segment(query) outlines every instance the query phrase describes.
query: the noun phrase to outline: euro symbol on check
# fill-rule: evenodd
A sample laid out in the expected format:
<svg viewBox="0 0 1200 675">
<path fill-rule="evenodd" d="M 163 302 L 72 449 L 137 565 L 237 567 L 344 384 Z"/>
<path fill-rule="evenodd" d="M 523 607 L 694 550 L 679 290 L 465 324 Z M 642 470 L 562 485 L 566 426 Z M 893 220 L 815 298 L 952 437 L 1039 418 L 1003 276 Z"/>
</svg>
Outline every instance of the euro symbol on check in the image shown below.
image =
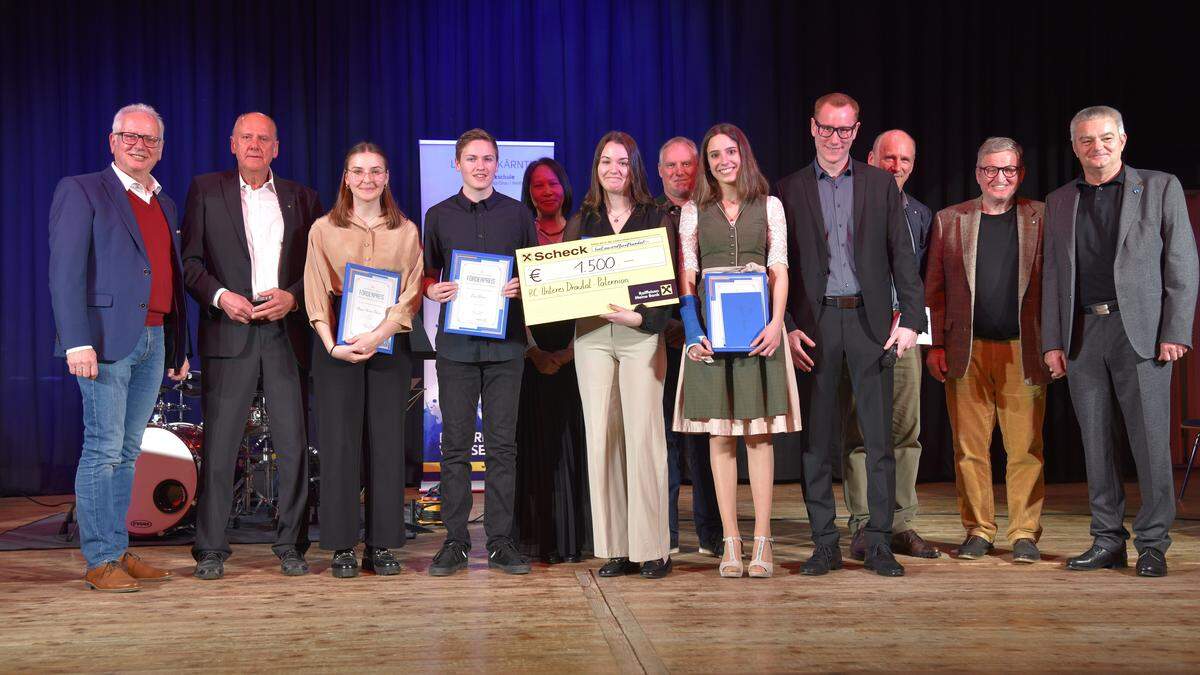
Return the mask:
<svg viewBox="0 0 1200 675">
<path fill-rule="evenodd" d="M 540 268 L 535 268 L 529 271 L 529 276 L 530 280 L 534 282 L 540 282 Z"/>
</svg>

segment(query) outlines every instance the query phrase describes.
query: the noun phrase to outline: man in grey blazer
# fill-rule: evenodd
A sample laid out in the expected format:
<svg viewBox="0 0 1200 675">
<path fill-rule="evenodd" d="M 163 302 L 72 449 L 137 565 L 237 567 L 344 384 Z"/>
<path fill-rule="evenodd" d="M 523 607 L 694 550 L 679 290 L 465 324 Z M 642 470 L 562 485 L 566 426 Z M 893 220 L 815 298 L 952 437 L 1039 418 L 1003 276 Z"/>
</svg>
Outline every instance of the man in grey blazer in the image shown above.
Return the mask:
<svg viewBox="0 0 1200 675">
<path fill-rule="evenodd" d="M 1070 123 L 1071 143 L 1084 173 L 1047 197 L 1042 326 L 1042 354 L 1055 379 L 1069 374 L 1068 384 L 1083 438 L 1092 518 L 1093 547 L 1066 563 L 1070 570 L 1126 567 L 1125 493 L 1115 462 L 1111 428 L 1116 411 L 1111 402 L 1115 395 L 1124 419 L 1137 469 L 1142 505 L 1133 522 L 1139 576 L 1162 576 L 1167 572 L 1165 553 L 1171 542 L 1168 532 L 1175 515 L 1169 435 L 1171 364 L 1190 348 L 1198 284 L 1197 252 L 1180 182 L 1173 175 L 1129 167 L 1120 159 L 1127 139 L 1121 114 L 1108 106 L 1094 106 L 1078 112 Z"/>
</svg>

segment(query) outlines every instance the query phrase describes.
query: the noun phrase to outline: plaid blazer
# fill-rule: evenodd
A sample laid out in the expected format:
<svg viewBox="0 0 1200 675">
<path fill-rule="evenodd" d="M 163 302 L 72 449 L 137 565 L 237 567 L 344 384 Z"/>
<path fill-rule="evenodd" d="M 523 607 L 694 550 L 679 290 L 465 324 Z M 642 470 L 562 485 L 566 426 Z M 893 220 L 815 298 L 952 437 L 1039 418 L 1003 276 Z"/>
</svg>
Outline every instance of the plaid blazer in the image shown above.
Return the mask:
<svg viewBox="0 0 1200 675">
<path fill-rule="evenodd" d="M 977 249 L 982 199 L 977 198 L 943 209 L 937 214 L 932 228 L 925 283 L 926 303 L 930 311 L 932 344 L 946 348 L 947 377 L 960 378 L 965 375 L 971 356 L 973 336 L 973 316 Z M 1041 344 L 1041 289 L 1043 258 L 1043 229 L 1045 205 L 1041 202 L 1018 198 L 1017 217 L 1019 249 L 1018 272 L 1019 318 L 1023 373 L 1026 384 L 1044 384 L 1050 381 L 1050 374 L 1042 359 Z"/>
</svg>

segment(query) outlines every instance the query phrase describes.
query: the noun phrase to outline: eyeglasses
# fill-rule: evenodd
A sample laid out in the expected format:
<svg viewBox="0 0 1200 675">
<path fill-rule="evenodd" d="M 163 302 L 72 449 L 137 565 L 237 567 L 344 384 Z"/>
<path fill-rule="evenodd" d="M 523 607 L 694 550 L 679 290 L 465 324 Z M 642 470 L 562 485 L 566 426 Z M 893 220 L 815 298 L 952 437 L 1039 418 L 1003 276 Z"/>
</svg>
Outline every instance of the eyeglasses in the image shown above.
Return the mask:
<svg viewBox="0 0 1200 675">
<path fill-rule="evenodd" d="M 135 133 L 131 132 L 112 132 L 127 146 L 135 146 L 140 138 L 147 148 L 156 148 L 161 142 L 161 137 Z"/>
<path fill-rule="evenodd" d="M 346 174 L 354 180 L 360 182 L 368 176 L 373 179 L 380 179 L 387 174 L 387 170 L 379 167 L 374 167 L 368 171 L 358 167 L 346 170 Z"/>
<path fill-rule="evenodd" d="M 1015 178 L 1020 171 L 1020 167 L 1014 166 L 997 167 L 995 166 L 983 166 L 976 169 L 983 173 L 986 178 L 990 179 L 994 179 L 998 174 L 1002 172 L 1006 178 L 1011 179 Z"/>
<path fill-rule="evenodd" d="M 823 137 L 831 137 L 835 131 L 840 139 L 844 140 L 849 139 L 854 132 L 858 127 L 860 123 L 855 123 L 854 125 L 845 127 L 835 127 L 822 124 L 814 120 L 818 134 Z"/>
</svg>

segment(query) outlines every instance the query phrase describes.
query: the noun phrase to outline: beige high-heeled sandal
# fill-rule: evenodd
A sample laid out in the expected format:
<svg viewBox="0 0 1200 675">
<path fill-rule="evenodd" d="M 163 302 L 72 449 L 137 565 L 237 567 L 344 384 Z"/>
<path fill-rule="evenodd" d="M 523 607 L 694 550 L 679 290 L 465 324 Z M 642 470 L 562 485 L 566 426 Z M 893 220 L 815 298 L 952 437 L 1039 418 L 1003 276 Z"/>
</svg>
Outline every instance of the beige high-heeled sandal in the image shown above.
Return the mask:
<svg viewBox="0 0 1200 675">
<path fill-rule="evenodd" d="M 742 542 L 741 537 L 723 537 L 725 549 L 718 569 L 720 577 L 731 578 L 739 578 L 743 576 L 744 572 L 744 567 L 742 559 L 743 553 L 741 546 Z M 736 558 L 730 560 L 728 557 L 733 550 L 735 542 L 737 544 L 736 553 Z"/>
<path fill-rule="evenodd" d="M 770 578 L 773 574 L 773 561 L 764 561 L 763 556 L 767 543 L 773 544 L 773 538 L 762 536 L 755 536 L 754 539 L 755 546 L 754 555 L 748 566 L 748 575 L 752 578 Z"/>
</svg>

